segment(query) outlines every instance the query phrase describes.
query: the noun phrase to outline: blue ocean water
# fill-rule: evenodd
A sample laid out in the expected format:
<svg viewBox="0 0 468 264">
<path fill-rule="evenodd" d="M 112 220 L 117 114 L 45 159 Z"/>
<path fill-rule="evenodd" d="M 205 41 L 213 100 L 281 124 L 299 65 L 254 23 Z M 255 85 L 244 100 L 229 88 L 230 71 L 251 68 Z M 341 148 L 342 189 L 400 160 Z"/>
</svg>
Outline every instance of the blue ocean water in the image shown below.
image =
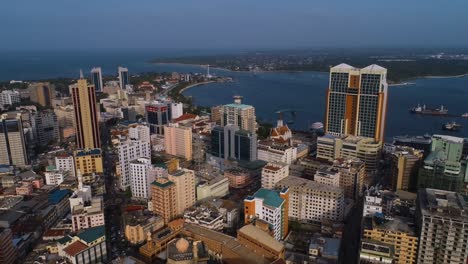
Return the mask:
<svg viewBox="0 0 468 264">
<path fill-rule="evenodd" d="M 316 72 L 268 72 L 255 74 L 247 72 L 234 72 L 218 69 L 211 69 L 211 73 L 221 76 L 229 76 L 233 78 L 233 82 L 215 83 L 195 87 L 184 92 L 188 96 L 192 96 L 196 104 L 208 106 L 230 103 L 233 95 L 243 95 L 245 103 L 254 105 L 259 119 L 273 123 L 277 117 L 276 112 L 280 110 L 294 110 L 295 116 L 288 112 L 283 116 L 286 120 L 291 121 L 290 126 L 297 129 L 307 129 L 310 124 L 317 121 L 323 121 L 325 105 L 325 91 L 328 85 L 328 74 Z M 92 67 L 101 66 L 105 75 L 117 75 L 117 69 L 119 65 L 128 67 L 131 74 L 153 71 L 158 72 L 206 72 L 205 68 L 197 66 L 170 64 L 150 64 L 151 59 L 185 55 L 179 52 L 141 50 L 133 51 L 115 51 L 94 51 L 6 52 L 0 52 L 0 80 L 35 80 L 62 77 L 77 77 L 81 68 L 86 74 Z M 412 85 L 389 87 L 388 114 L 387 118 L 386 135 L 387 139 L 397 135 L 421 135 L 427 133 L 432 134 L 437 133 L 468 137 L 468 120 L 460 117 L 445 117 L 419 116 L 409 113 L 408 109 L 418 103 L 436 107 L 442 104 L 448 108 L 451 114 L 459 116 L 463 113 L 468 112 L 468 76 L 458 78 L 423 78 L 412 81 Z M 465 127 L 459 132 L 441 131 L 442 124 L 450 121 L 457 121 Z"/>
</svg>

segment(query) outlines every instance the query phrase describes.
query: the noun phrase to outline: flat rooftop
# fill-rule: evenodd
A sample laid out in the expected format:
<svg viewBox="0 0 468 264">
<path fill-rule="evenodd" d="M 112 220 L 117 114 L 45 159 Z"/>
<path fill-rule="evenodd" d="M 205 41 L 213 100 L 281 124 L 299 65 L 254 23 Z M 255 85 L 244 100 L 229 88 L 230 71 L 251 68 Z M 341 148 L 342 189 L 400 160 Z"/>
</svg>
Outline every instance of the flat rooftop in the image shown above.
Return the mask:
<svg viewBox="0 0 468 264">
<path fill-rule="evenodd" d="M 286 186 L 291 189 L 292 188 L 298 188 L 314 190 L 325 192 L 340 193 L 344 192 L 341 188 L 334 186 L 324 184 L 320 183 L 310 180 L 294 176 L 289 176 L 277 182 L 277 186 Z"/>
<path fill-rule="evenodd" d="M 454 192 L 432 189 L 426 188 L 428 189 L 421 189 L 418 191 L 419 205 L 421 209 L 423 215 L 429 215 L 433 217 L 437 217 L 448 218 L 456 220 L 461 220 L 468 224 L 468 204 L 462 195 Z"/>
<path fill-rule="evenodd" d="M 284 245 L 275 239 L 267 233 L 259 228 L 256 227 L 250 224 L 243 226 L 240 230 L 239 228 L 238 233 L 240 233 L 253 239 L 260 242 L 270 248 L 278 252 L 280 252 L 284 250 Z"/>
</svg>

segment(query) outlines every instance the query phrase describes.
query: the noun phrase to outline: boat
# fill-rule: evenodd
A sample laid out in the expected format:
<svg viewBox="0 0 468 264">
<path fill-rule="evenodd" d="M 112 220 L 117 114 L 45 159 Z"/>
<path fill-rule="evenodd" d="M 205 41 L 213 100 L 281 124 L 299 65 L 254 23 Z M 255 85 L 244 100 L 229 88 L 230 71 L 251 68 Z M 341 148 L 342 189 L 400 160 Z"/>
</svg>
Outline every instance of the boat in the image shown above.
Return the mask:
<svg viewBox="0 0 468 264">
<path fill-rule="evenodd" d="M 451 122 L 449 122 L 443 125 L 442 128 L 443 130 L 452 131 L 459 131 L 462 127 L 463 126 L 453 121 Z"/>
<path fill-rule="evenodd" d="M 461 117 L 466 118 L 468 118 L 468 113 L 465 113 L 461 115 Z"/>
<path fill-rule="evenodd" d="M 428 115 L 448 115 L 448 109 L 444 108 L 444 106 L 442 105 L 438 108 L 429 108 L 424 105 L 422 106 L 418 104 L 417 106 L 410 109 L 410 112 L 415 114 Z"/>
<path fill-rule="evenodd" d="M 324 127 L 323 123 L 319 122 L 316 122 L 312 124 L 311 127 L 312 130 L 319 130 L 324 128 Z"/>
</svg>

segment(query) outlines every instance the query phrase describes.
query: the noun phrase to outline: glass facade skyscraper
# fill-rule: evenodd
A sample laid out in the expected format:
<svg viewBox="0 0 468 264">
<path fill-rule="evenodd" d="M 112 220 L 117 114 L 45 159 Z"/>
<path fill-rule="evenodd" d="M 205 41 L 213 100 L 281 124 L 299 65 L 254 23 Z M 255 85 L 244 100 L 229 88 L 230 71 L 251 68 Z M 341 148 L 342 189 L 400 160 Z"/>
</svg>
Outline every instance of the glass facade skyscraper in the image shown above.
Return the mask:
<svg viewBox="0 0 468 264">
<path fill-rule="evenodd" d="M 99 92 L 102 91 L 103 87 L 102 75 L 102 71 L 100 67 L 96 67 L 91 70 L 92 83 L 93 83 L 95 87 L 95 91 Z"/>
<path fill-rule="evenodd" d="M 257 159 L 257 137 L 255 133 L 251 133 L 245 130 L 240 130 L 237 126 L 233 125 L 229 125 L 224 127 L 216 127 L 212 129 L 211 136 L 211 154 L 216 157 L 226 159 L 233 159 L 245 161 L 253 161 Z"/>
<path fill-rule="evenodd" d="M 121 89 L 125 89 L 126 87 L 126 85 L 130 84 L 129 80 L 129 76 L 128 69 L 123 67 L 118 67 L 118 74 L 120 87 Z"/>
</svg>

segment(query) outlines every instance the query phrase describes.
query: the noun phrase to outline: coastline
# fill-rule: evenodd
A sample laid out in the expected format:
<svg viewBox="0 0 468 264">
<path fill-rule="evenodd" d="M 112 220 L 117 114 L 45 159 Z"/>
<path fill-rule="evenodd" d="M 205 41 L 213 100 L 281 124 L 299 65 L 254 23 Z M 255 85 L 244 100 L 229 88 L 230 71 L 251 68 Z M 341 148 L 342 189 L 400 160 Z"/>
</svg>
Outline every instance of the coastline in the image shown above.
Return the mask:
<svg viewBox="0 0 468 264">
<path fill-rule="evenodd" d="M 192 84 L 185 87 L 179 90 L 178 93 L 181 95 L 183 95 L 183 92 L 189 89 L 194 87 L 203 85 L 211 83 L 214 83 L 218 81 L 204 81 L 206 82 L 201 82 Z"/>
</svg>

